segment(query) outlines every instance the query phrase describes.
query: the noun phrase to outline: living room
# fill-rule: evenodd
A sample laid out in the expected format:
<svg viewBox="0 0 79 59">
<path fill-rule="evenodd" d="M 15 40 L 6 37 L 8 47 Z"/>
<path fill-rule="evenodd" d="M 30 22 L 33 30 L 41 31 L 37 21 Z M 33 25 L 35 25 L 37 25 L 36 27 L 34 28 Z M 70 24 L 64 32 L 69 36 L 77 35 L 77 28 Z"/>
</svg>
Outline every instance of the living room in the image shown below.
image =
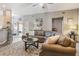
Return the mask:
<svg viewBox="0 0 79 59">
<path fill-rule="evenodd" d="M 55 56 L 64 56 L 62 55 L 71 56 L 79 56 L 79 52 L 78 48 L 79 44 L 78 42 L 79 42 L 78 38 L 79 32 L 79 3 L 0 3 L 0 18 L 1 20 L 0 25 L 1 29 L 2 29 L 4 29 L 4 31 L 2 30 L 1 30 L 0 36 L 1 35 L 3 36 L 1 37 L 0 38 L 0 55 L 5 56 L 52 56 L 50 55 Z M 68 46 L 72 40 L 74 40 L 75 41 L 71 44 L 73 44 L 72 46 Z M 56 42 L 58 41 L 61 43 L 56 44 L 58 43 Z M 7 28 L 7 31 L 5 31 L 6 28 Z M 65 35 L 69 35 L 70 36 L 65 36 Z M 63 39 L 62 40 L 60 40 L 58 39 Z M 62 41 L 63 40 L 63 41 L 62 43 L 61 41 Z M 53 32 L 54 31 L 56 32 Z M 3 33 L 5 34 L 2 34 Z M 66 40 L 67 39 L 69 40 Z"/>
</svg>

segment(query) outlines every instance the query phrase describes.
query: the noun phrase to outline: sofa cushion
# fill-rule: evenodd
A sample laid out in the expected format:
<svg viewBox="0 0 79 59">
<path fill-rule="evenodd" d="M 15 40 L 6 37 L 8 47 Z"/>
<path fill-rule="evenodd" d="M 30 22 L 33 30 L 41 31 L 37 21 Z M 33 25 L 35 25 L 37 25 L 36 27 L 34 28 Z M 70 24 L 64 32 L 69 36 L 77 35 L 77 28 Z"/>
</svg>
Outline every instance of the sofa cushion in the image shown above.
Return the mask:
<svg viewBox="0 0 79 59">
<path fill-rule="evenodd" d="M 44 52 L 45 51 L 51 51 L 52 54 L 54 52 L 66 54 L 69 55 L 67 54 L 74 55 L 75 55 L 76 51 L 76 48 L 69 47 L 65 47 L 58 44 L 43 44 L 42 48 Z"/>
<path fill-rule="evenodd" d="M 73 47 L 73 49 L 76 45 L 76 44 L 75 40 L 71 39 L 71 38 L 66 36 L 66 39 L 69 39 L 70 45 L 69 43 L 69 47 Z"/>
<path fill-rule="evenodd" d="M 57 44 L 58 44 L 62 45 L 65 38 L 64 36 L 60 36 L 57 42 Z"/>
<path fill-rule="evenodd" d="M 57 42 L 58 38 L 59 40 L 59 35 L 55 35 L 57 36 L 52 36 L 47 39 L 45 43 L 52 44 L 58 43 Z"/>
<path fill-rule="evenodd" d="M 59 44 L 63 46 L 68 47 L 69 46 L 71 42 L 69 38 L 67 36 L 63 35 L 62 35 L 59 37 L 59 41 L 58 39 L 57 44 Z"/>
<path fill-rule="evenodd" d="M 66 36 L 64 40 L 63 46 L 64 45 L 66 47 L 68 47 L 71 43 L 70 38 Z"/>
<path fill-rule="evenodd" d="M 70 40 L 71 42 L 69 46 L 73 48 L 77 47 L 76 46 L 76 44 L 75 40 L 71 39 Z"/>
</svg>

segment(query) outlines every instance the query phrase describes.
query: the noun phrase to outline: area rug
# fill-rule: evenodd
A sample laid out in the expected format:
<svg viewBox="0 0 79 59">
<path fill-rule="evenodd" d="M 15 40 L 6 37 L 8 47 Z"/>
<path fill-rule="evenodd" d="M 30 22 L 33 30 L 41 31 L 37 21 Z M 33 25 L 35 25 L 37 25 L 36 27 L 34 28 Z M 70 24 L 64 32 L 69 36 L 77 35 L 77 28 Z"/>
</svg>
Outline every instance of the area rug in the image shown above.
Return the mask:
<svg viewBox="0 0 79 59">
<path fill-rule="evenodd" d="M 14 43 L 1 48 L 0 49 L 0 56 L 39 56 L 39 54 L 41 51 L 41 45 L 43 44 L 39 44 L 39 48 L 37 49 L 36 47 L 32 46 L 27 49 L 27 51 L 25 51 L 24 41 L 23 43 L 23 41 L 19 41 L 19 42 Z"/>
</svg>

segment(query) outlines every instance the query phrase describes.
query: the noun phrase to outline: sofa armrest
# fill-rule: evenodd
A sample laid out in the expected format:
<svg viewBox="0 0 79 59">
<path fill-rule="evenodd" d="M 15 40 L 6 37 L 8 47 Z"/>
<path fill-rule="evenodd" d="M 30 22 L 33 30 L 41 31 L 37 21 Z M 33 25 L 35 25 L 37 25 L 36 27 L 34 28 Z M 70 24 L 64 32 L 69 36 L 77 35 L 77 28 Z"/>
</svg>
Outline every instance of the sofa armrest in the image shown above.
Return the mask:
<svg viewBox="0 0 79 59">
<path fill-rule="evenodd" d="M 76 48 L 69 47 L 65 47 L 57 44 L 48 44 L 45 43 L 42 45 L 42 49 L 45 50 L 53 52 L 63 53 L 64 54 L 68 54 L 75 55 L 76 53 Z"/>
</svg>

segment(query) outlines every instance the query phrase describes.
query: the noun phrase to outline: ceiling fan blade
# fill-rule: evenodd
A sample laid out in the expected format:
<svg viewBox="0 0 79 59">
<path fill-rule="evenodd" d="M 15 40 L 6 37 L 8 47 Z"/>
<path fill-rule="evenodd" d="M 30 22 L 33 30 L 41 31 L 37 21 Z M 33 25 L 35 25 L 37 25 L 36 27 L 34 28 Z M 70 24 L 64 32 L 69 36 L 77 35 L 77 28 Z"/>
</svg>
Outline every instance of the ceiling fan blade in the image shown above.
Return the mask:
<svg viewBox="0 0 79 59">
<path fill-rule="evenodd" d="M 38 5 L 39 4 L 33 4 L 32 7 L 34 7 Z"/>
</svg>

